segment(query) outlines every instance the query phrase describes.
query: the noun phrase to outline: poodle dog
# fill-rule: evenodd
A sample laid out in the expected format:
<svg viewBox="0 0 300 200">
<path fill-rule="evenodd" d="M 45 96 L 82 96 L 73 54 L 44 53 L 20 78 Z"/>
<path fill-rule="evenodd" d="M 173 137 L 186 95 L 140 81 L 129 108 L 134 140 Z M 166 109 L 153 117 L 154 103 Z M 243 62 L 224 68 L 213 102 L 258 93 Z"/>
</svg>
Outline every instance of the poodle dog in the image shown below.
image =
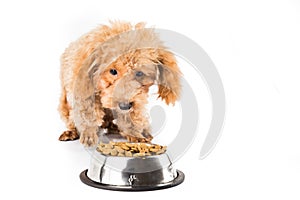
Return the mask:
<svg viewBox="0 0 300 200">
<path fill-rule="evenodd" d="M 158 88 L 158 98 L 161 98 L 167 105 L 172 104 L 179 99 L 181 90 L 180 81 L 181 72 L 177 65 L 174 55 L 164 47 L 157 34 L 153 29 L 145 28 L 145 23 L 139 23 L 135 25 L 125 22 L 111 22 L 110 26 L 103 25 L 82 36 L 76 41 L 70 44 L 61 57 L 61 95 L 59 109 L 60 114 L 68 129 L 61 134 L 59 140 L 63 141 L 79 139 L 84 146 L 95 146 L 98 142 L 98 135 L 101 129 L 107 130 L 107 133 L 117 133 L 131 142 L 150 142 L 152 138 L 150 126 L 145 107 L 147 103 L 149 87 L 156 84 Z"/>
</svg>

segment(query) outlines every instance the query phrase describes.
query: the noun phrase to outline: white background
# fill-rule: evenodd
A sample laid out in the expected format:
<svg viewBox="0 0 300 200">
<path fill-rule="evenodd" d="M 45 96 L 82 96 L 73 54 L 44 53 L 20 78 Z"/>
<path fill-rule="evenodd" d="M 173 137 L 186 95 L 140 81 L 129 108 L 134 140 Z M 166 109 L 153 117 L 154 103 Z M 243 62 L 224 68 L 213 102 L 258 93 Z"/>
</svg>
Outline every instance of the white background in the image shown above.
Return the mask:
<svg viewBox="0 0 300 200">
<path fill-rule="evenodd" d="M 0 102 L 1 132 L 0 145 L 1 175 L 0 180 L 1 188 L 0 199 L 34 198 L 49 199 L 100 199 L 109 198 L 130 199 L 187 198 L 187 195 L 195 194 L 198 199 L 300 199 L 300 130 L 299 125 L 300 113 L 299 76 L 300 58 L 300 4 L 298 0 L 242 1 L 238 0 L 182 1 L 153 0 L 149 1 L 88 1 L 13 1 L 0 2 L 0 53 L 1 57 L 0 86 L 1 95 Z M 222 136 L 213 152 L 205 160 L 197 160 L 205 132 L 201 129 L 198 136 L 188 152 L 176 163 L 176 167 L 185 172 L 186 180 L 182 185 L 166 190 L 136 193 L 115 192 L 95 189 L 82 184 L 79 179 L 79 173 L 89 166 L 89 155 L 78 142 L 63 143 L 56 140 L 64 128 L 56 109 L 60 92 L 59 73 L 59 56 L 70 42 L 99 24 L 106 23 L 110 19 L 120 19 L 134 22 L 145 21 L 150 25 L 180 32 L 200 44 L 213 60 L 222 78 L 226 94 L 227 105 L 226 120 Z"/>
</svg>

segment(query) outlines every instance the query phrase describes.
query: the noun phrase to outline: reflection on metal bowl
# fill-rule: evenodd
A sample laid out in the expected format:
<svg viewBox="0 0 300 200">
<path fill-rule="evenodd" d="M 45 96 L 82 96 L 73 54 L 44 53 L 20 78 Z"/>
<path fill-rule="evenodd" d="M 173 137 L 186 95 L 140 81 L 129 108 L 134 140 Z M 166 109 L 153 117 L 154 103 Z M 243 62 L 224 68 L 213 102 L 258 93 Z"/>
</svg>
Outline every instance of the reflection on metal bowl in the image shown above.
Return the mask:
<svg viewBox="0 0 300 200">
<path fill-rule="evenodd" d="M 80 175 L 80 179 L 86 184 L 97 188 L 113 190 L 130 191 L 141 191 L 161 189 L 172 187 L 178 185 L 184 181 L 184 174 L 180 171 L 174 169 L 167 153 L 164 153 L 159 155 L 140 157 L 125 157 L 107 156 L 95 151 L 92 156 L 89 169 L 84 171 Z"/>
</svg>

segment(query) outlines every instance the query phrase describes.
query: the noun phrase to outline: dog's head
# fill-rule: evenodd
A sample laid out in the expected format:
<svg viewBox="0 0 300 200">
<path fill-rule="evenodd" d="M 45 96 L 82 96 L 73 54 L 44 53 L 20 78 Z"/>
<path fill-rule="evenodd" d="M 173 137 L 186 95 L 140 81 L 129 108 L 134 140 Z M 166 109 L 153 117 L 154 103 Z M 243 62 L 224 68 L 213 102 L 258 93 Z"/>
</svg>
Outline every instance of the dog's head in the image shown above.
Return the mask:
<svg viewBox="0 0 300 200">
<path fill-rule="evenodd" d="M 115 51 L 116 47 L 105 50 L 102 47 L 95 50 L 88 59 L 87 65 L 89 69 L 89 77 L 92 81 L 94 90 L 100 94 L 102 106 L 107 108 L 116 109 L 123 112 L 127 112 L 144 106 L 147 102 L 149 87 L 155 84 L 158 84 L 158 96 L 167 104 L 173 104 L 179 99 L 181 86 L 180 85 L 180 79 L 181 73 L 177 65 L 176 59 L 172 53 L 162 46 L 156 35 L 153 32 L 146 30 L 139 39 L 139 34 L 134 34 L 136 40 L 128 41 L 129 45 L 131 43 L 137 44 L 141 40 L 141 42 L 151 43 L 156 42 L 157 44 L 155 48 L 139 48 L 123 53 L 107 65 L 103 65 L 106 59 L 103 58 L 103 53 L 106 53 L 111 50 Z M 150 41 L 144 41 L 148 39 Z M 116 45 L 120 43 L 119 41 Z"/>
<path fill-rule="evenodd" d="M 174 56 L 169 52 L 162 50 L 157 51 L 152 49 L 148 49 L 146 50 L 137 50 L 134 52 L 122 56 L 106 68 L 93 74 L 94 86 L 97 91 L 100 91 L 101 101 L 103 107 L 114 109 L 119 109 L 123 111 L 128 111 L 133 108 L 139 107 L 147 103 L 147 94 L 150 86 L 157 84 L 158 86 L 158 94 L 161 99 L 165 101 L 166 104 L 174 104 L 180 95 L 180 72 L 177 66 Z"/>
</svg>

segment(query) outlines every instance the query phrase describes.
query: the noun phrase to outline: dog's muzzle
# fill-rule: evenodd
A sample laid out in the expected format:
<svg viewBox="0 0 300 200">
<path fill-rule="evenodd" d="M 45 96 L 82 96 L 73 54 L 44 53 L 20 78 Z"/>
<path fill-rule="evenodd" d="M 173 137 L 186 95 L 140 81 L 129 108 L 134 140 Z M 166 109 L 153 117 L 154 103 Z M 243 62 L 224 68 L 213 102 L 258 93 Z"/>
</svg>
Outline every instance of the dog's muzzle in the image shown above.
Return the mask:
<svg viewBox="0 0 300 200">
<path fill-rule="evenodd" d="M 132 107 L 132 103 L 126 103 L 123 102 L 119 103 L 119 108 L 122 110 L 128 110 Z"/>
</svg>

